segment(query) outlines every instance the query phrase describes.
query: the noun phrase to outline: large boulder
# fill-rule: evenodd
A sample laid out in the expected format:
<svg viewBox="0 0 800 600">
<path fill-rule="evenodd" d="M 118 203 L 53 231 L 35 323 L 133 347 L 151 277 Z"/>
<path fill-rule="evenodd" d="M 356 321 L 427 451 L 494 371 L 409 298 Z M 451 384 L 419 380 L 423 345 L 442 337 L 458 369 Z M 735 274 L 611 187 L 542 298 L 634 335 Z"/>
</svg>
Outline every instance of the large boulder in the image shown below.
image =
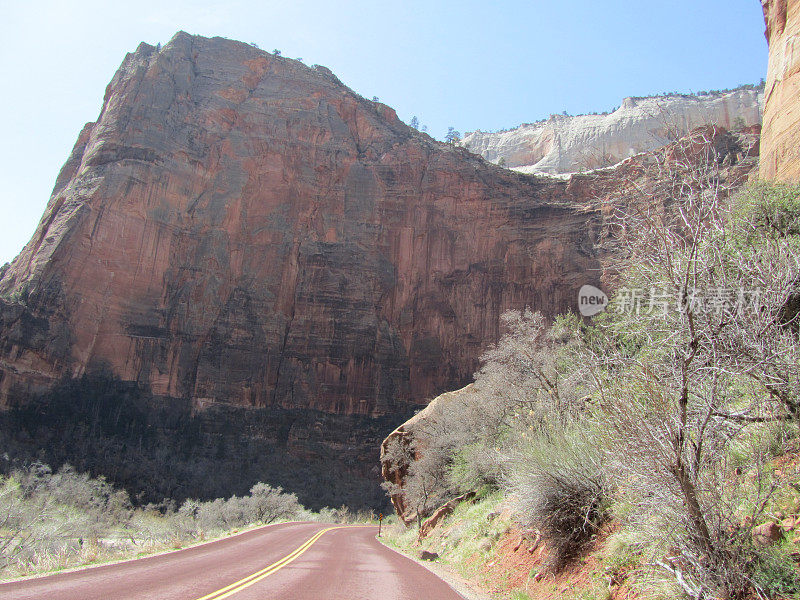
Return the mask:
<svg viewBox="0 0 800 600">
<path fill-rule="evenodd" d="M 394 493 L 390 493 L 390 499 L 399 518 L 407 525 L 417 520 L 416 509 L 406 504 L 402 491 L 408 471 L 409 464 L 404 458 L 410 455 L 412 459 L 417 458 L 424 450 L 424 431 L 428 422 L 434 421 L 453 404 L 467 396 L 476 393 L 475 385 L 471 384 L 462 389 L 442 394 L 435 398 L 424 408 L 389 434 L 382 443 L 380 457 L 382 478 L 395 486 Z M 392 448 L 394 444 L 401 448 Z"/>
</svg>

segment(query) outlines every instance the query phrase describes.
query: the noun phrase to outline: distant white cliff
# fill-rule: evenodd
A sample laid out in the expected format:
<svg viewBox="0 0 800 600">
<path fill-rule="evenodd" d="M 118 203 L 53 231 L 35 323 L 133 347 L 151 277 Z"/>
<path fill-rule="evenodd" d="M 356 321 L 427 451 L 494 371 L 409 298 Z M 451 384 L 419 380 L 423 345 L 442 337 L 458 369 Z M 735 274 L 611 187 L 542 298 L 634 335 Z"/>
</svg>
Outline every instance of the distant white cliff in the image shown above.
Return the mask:
<svg viewBox="0 0 800 600">
<path fill-rule="evenodd" d="M 726 92 L 713 92 L 706 95 L 674 95 L 640 98 L 626 98 L 618 109 L 608 114 L 571 116 L 555 114 L 546 120 L 531 124 L 524 124 L 513 130 L 495 133 L 473 132 L 466 135 L 460 144 L 488 160 L 522 172 L 556 174 L 577 172 L 612 165 L 635 154 L 660 147 L 696 127 L 713 123 L 729 129 L 760 124 L 762 119 L 763 101 L 763 89 L 746 87 Z"/>
</svg>

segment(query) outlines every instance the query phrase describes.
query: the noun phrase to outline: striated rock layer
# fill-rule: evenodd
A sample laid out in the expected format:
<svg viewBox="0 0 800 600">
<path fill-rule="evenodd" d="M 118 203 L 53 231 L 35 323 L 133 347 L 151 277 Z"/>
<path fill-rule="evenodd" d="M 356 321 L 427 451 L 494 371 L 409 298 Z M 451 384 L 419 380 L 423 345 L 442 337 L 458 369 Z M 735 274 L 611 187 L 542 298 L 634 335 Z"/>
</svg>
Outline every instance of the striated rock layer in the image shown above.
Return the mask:
<svg viewBox="0 0 800 600">
<path fill-rule="evenodd" d="M 461 149 L 440 144 L 401 123 L 391 108 L 359 97 L 340 83 L 329 70 L 271 55 L 243 43 L 178 34 L 162 49 L 144 44 L 127 56 L 108 87 L 98 122 L 87 124 L 57 180 L 50 202 L 33 239 L 2 274 L 0 316 L 0 404 L 21 401 L 64 376 L 75 377 L 100 366 L 160 397 L 190 399 L 195 410 L 221 403 L 235 406 L 317 410 L 333 414 L 374 416 L 398 413 L 469 380 L 482 349 L 497 337 L 498 317 L 505 309 L 529 305 L 550 315 L 572 306 L 580 285 L 598 280 L 598 263 L 593 254 L 595 212 L 585 208 L 586 192 L 558 181 L 538 180 L 498 168 Z"/>
<path fill-rule="evenodd" d="M 492 162 L 497 162 L 502 158 L 505 166 L 524 172 L 555 174 L 579 172 L 613 165 L 636 154 L 658 148 L 703 125 L 715 125 L 729 130 L 760 125 L 763 91 L 746 87 L 737 90 L 703 95 L 674 95 L 658 97 L 626 98 L 618 109 L 609 114 L 572 116 L 554 115 L 545 121 L 523 125 L 515 129 L 497 133 L 471 132 L 464 137 L 461 144 Z"/>
<path fill-rule="evenodd" d="M 763 179 L 776 180 L 795 183 L 800 182 L 800 0 L 762 0 L 769 51 L 768 69 L 765 92 L 764 129 L 761 144 L 761 159 L 759 176 Z"/>
</svg>

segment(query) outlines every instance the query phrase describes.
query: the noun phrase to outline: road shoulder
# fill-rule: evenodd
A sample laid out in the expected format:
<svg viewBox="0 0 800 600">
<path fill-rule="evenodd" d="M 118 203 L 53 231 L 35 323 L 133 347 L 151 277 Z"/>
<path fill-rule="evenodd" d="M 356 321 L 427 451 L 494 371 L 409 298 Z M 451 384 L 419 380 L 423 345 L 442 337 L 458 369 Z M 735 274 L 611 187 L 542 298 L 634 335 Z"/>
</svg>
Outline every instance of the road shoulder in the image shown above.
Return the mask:
<svg viewBox="0 0 800 600">
<path fill-rule="evenodd" d="M 376 540 L 386 548 L 416 563 L 432 573 L 447 583 L 456 592 L 467 600 L 492 600 L 491 596 L 460 575 L 455 572 L 446 565 L 442 563 L 421 560 L 415 556 L 392 546 L 376 536 Z"/>
</svg>

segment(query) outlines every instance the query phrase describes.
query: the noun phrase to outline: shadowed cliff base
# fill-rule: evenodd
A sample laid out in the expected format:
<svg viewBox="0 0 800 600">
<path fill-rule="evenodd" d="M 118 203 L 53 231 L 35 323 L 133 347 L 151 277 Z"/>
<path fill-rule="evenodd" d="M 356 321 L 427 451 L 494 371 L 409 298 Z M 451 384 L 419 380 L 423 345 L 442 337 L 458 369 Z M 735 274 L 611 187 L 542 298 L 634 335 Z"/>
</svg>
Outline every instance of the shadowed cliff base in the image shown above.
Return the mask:
<svg viewBox="0 0 800 600">
<path fill-rule="evenodd" d="M 251 409 L 229 406 L 217 406 L 194 412 L 188 402 L 172 398 L 158 398 L 130 382 L 122 381 L 102 369 L 73 380 L 64 380 L 47 393 L 0 414 L 0 470 L 4 473 L 35 459 L 57 468 L 66 463 L 127 489 L 135 504 L 160 503 L 167 499 L 179 503 L 188 498 L 204 500 L 236 494 L 244 496 L 255 482 L 268 481 L 296 494 L 303 504 L 314 509 L 345 504 L 352 508 L 384 509 L 388 502 L 378 485 L 377 450 L 380 440 L 393 428 L 394 418 L 376 418 L 332 415 L 310 410 L 271 408 Z"/>
</svg>

